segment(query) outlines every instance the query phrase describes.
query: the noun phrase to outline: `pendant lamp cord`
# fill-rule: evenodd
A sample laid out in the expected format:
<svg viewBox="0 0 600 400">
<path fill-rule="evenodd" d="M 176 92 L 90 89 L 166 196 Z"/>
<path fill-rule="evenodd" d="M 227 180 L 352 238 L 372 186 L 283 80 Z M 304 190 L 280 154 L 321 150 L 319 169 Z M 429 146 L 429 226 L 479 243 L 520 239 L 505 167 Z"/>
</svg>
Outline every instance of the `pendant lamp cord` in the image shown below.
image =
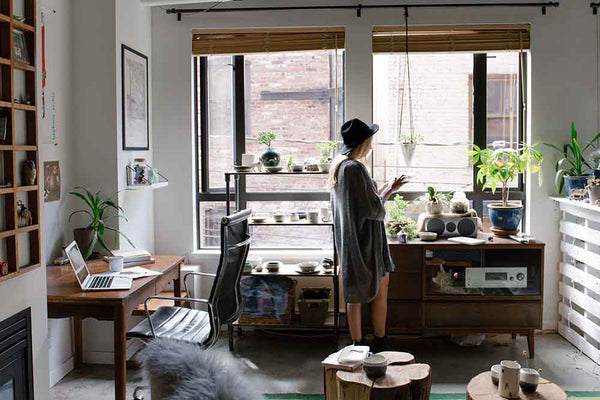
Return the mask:
<svg viewBox="0 0 600 400">
<path fill-rule="evenodd" d="M 412 104 L 412 97 L 411 78 L 410 71 L 409 48 L 409 36 L 408 19 L 409 15 L 408 11 L 408 7 L 404 7 L 405 29 L 405 68 L 403 78 L 403 85 L 406 80 L 408 95 L 408 103 L 410 139 L 410 143 L 415 143 L 414 132 L 414 122 Z M 399 133 L 399 141 L 402 142 L 402 127 L 404 103 L 402 100 L 400 110 Z M 403 93 L 404 96 L 404 90 Z"/>
</svg>

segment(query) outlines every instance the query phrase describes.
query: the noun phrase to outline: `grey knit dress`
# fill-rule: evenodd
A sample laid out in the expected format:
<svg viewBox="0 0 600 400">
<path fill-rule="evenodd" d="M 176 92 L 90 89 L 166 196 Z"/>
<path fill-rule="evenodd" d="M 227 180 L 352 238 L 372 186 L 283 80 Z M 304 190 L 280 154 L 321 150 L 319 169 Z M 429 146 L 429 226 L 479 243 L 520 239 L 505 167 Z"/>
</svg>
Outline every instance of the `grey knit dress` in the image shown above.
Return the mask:
<svg viewBox="0 0 600 400">
<path fill-rule="evenodd" d="M 338 172 L 338 182 L 336 188 L 332 190 L 331 197 L 335 231 L 335 240 L 340 260 L 345 301 L 349 303 L 368 303 L 374 299 L 378 292 L 381 280 L 386 273 L 395 270 L 390 255 L 384 225 L 385 210 L 383 200 L 377 191 L 376 184 L 371 178 L 365 166 L 360 162 L 353 160 L 345 160 L 340 166 Z"/>
</svg>

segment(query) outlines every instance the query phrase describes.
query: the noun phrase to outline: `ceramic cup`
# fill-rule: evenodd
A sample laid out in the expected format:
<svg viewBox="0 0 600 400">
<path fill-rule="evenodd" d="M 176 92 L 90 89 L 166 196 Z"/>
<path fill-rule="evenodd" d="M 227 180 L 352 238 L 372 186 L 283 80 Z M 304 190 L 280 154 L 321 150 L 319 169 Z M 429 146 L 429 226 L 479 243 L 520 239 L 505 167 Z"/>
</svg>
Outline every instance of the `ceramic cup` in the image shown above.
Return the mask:
<svg viewBox="0 0 600 400">
<path fill-rule="evenodd" d="M 528 394 L 533 393 L 537 390 L 538 384 L 539 384 L 540 376 L 537 370 L 530 368 L 521 368 L 519 376 L 519 383 L 521 388 L 523 392 Z"/>
<path fill-rule="evenodd" d="M 255 162 L 255 155 L 253 154 L 242 154 L 241 165 L 245 167 L 250 167 L 254 166 Z"/>
<path fill-rule="evenodd" d="M 119 272 L 123 270 L 123 257 L 119 256 L 111 256 L 107 257 L 108 260 L 109 270 L 113 272 Z"/>
<path fill-rule="evenodd" d="M 319 223 L 319 211 L 308 211 L 307 214 L 308 223 L 315 224 Z"/>
<path fill-rule="evenodd" d="M 492 382 L 495 386 L 498 386 L 501 373 L 501 366 L 500 364 L 496 364 L 492 366 L 490 370 L 491 374 L 491 378 Z"/>
<path fill-rule="evenodd" d="M 276 212 L 274 213 L 273 214 L 273 218 L 275 222 L 283 222 L 286 215 L 280 212 Z"/>
<path fill-rule="evenodd" d="M 504 360 L 500 362 L 501 368 L 501 373 L 499 381 L 498 390 L 499 396 L 510 399 L 514 399 L 519 397 L 519 373 L 521 367 L 519 363 L 515 361 Z"/>
<path fill-rule="evenodd" d="M 366 358 L 363 362 L 363 369 L 366 374 L 368 378 L 374 380 L 383 376 L 386 374 L 387 367 L 388 363 L 386 357 L 380 354 L 373 354 Z"/>
<path fill-rule="evenodd" d="M 328 207 L 322 207 L 320 210 L 321 221 L 324 222 L 328 222 L 332 219 L 331 218 L 330 212 Z"/>
</svg>

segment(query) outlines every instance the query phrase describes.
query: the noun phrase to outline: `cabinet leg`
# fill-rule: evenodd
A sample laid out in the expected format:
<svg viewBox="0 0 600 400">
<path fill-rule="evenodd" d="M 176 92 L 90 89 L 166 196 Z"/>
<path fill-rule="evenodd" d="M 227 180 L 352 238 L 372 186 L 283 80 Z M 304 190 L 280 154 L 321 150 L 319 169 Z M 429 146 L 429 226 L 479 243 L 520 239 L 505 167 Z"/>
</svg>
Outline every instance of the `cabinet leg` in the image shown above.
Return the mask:
<svg viewBox="0 0 600 400">
<path fill-rule="evenodd" d="M 233 351 L 234 347 L 234 339 L 233 334 L 234 336 L 234 330 L 232 324 L 229 324 L 228 326 L 229 344 L 229 350 L 232 351 Z"/>
<path fill-rule="evenodd" d="M 529 358 L 534 358 L 535 352 L 535 339 L 534 332 L 533 330 L 529 330 L 527 335 L 528 347 L 529 354 Z"/>
</svg>

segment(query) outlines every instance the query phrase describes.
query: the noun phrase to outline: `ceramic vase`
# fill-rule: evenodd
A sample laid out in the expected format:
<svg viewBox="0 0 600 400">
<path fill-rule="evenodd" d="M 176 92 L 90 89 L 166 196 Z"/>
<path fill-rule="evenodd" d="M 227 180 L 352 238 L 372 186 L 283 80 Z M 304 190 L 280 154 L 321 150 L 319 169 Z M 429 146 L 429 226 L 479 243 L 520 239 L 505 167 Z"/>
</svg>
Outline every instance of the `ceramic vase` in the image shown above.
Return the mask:
<svg viewBox="0 0 600 400">
<path fill-rule="evenodd" d="M 411 166 L 414 154 L 417 144 L 415 143 L 402 143 L 401 146 L 405 162 L 407 166 Z"/>
<path fill-rule="evenodd" d="M 86 255 L 85 254 L 88 249 L 90 244 L 92 241 L 94 234 L 94 230 L 85 228 L 78 228 L 73 230 L 74 239 L 82 254 Z"/>
<path fill-rule="evenodd" d="M 583 190 L 587 184 L 588 176 L 564 176 L 564 185 L 567 196 L 571 195 L 574 190 Z"/>
<path fill-rule="evenodd" d="M 520 390 L 519 382 L 520 364 L 515 361 L 504 360 L 500 363 L 501 367 L 501 371 L 498 388 L 498 392 L 500 396 L 509 399 L 515 399 L 519 397 L 519 388 Z"/>
<path fill-rule="evenodd" d="M 600 206 L 600 186 L 589 186 L 590 205 L 591 204 Z"/>
<path fill-rule="evenodd" d="M 426 204 L 426 210 L 428 214 L 432 214 L 436 215 L 437 214 L 441 214 L 443 211 L 443 206 L 439 202 L 435 202 L 429 201 Z"/>
<path fill-rule="evenodd" d="M 263 165 L 269 167 L 274 167 L 279 165 L 280 161 L 280 155 L 276 149 L 272 147 L 268 147 L 261 155 L 260 159 Z"/>
<path fill-rule="evenodd" d="M 489 215 L 493 228 L 500 231 L 513 231 L 518 230 L 522 217 L 522 212 L 523 206 L 519 204 L 511 204 L 507 207 L 503 207 L 501 203 L 488 204 Z"/>
</svg>

